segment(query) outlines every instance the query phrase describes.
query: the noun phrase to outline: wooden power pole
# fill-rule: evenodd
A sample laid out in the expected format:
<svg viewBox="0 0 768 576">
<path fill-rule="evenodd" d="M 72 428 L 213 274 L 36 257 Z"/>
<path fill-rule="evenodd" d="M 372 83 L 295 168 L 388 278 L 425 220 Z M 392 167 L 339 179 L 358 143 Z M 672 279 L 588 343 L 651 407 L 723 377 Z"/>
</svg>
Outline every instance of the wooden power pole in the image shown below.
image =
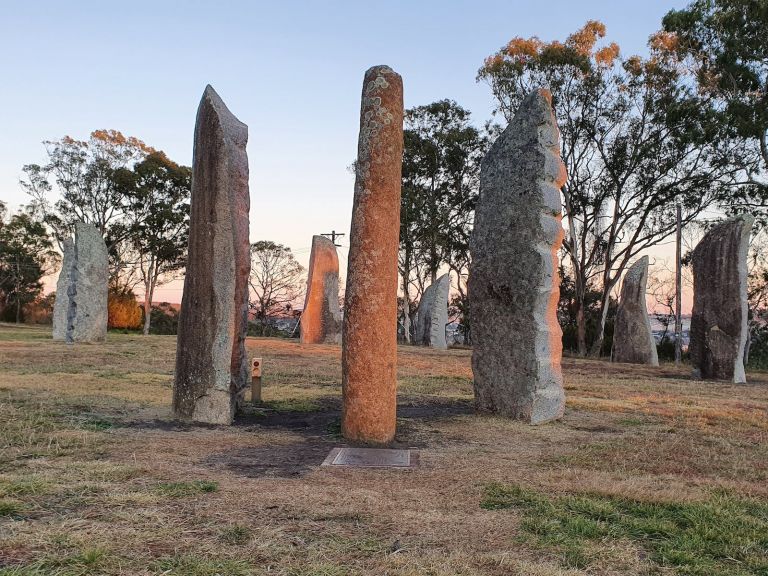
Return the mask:
<svg viewBox="0 0 768 576">
<path fill-rule="evenodd" d="M 681 228 L 681 205 L 678 203 L 676 207 L 676 253 L 675 276 L 675 286 L 676 290 L 675 305 L 675 364 L 679 365 L 681 361 L 682 347 L 681 339 L 682 335 L 681 300 L 682 296 L 682 281 L 681 274 L 682 270 L 681 255 L 681 245 L 682 241 Z"/>
</svg>

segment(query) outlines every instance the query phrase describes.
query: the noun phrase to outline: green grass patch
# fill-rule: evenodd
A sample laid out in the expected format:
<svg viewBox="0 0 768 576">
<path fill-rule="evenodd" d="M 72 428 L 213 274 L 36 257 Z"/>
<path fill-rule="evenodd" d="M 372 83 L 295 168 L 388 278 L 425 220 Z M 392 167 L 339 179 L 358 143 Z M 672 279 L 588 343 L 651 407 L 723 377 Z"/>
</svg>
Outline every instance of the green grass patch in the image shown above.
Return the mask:
<svg viewBox="0 0 768 576">
<path fill-rule="evenodd" d="M 587 568 L 592 560 L 590 550 L 595 542 L 626 539 L 645 549 L 651 562 L 681 575 L 712 576 L 768 576 L 768 502 L 733 497 L 722 492 L 714 493 L 707 501 L 682 503 L 643 502 L 624 498 L 587 494 L 550 496 L 518 486 L 494 483 L 487 486 L 480 507 L 490 510 L 515 508 L 523 513 L 521 528 L 535 539 L 537 544 L 554 551 L 562 557 L 567 567 Z"/>
<path fill-rule="evenodd" d="M 286 399 L 282 400 L 273 400 L 264 403 L 264 406 L 277 412 L 313 412 L 320 409 L 320 405 L 316 402 L 310 399 Z"/>
<path fill-rule="evenodd" d="M 294 569 L 290 569 L 287 574 L 290 576 L 346 576 L 350 573 L 345 567 L 332 564 L 322 563 L 324 564 L 316 564 L 302 568 Z"/>
<path fill-rule="evenodd" d="M 161 559 L 154 564 L 153 569 L 158 573 L 168 576 L 250 576 L 255 573 L 251 565 L 243 560 L 236 560 L 203 558 L 195 555 L 180 555 L 169 558 Z"/>
<path fill-rule="evenodd" d="M 164 496 L 168 497 L 179 498 L 188 497 L 204 493 L 210 493 L 218 490 L 218 483 L 213 481 L 197 480 L 186 482 L 187 481 L 177 482 L 159 483 L 154 487 L 155 491 Z"/>
<path fill-rule="evenodd" d="M 400 379 L 398 385 L 400 390 L 404 393 L 447 396 L 470 396 L 473 394 L 472 389 L 472 380 L 465 377 L 440 375 L 436 376 L 417 376 L 413 375 Z"/>
<path fill-rule="evenodd" d="M 21 502 L 11 499 L 4 498 L 0 500 L 0 518 L 5 517 L 18 517 L 20 514 L 24 506 Z"/>
<path fill-rule="evenodd" d="M 247 543 L 251 537 L 251 530 L 244 526 L 234 525 L 229 527 L 228 527 L 221 532 L 219 539 L 225 543 L 235 545 L 242 545 Z"/>
<path fill-rule="evenodd" d="M 33 476 L 5 480 L 0 478 L 0 497 L 5 496 L 28 496 L 26 495 L 36 496 L 44 494 L 48 492 L 50 488 L 50 484 L 44 480 Z"/>
</svg>

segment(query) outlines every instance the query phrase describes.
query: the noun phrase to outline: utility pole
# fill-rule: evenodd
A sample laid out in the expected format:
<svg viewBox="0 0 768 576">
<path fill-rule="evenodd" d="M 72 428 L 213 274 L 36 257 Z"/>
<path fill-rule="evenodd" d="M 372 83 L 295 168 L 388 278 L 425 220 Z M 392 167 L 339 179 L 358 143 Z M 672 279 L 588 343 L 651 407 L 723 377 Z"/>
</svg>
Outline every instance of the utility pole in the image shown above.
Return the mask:
<svg viewBox="0 0 768 576">
<path fill-rule="evenodd" d="M 676 207 L 676 262 L 675 269 L 676 273 L 675 284 L 676 293 L 675 302 L 675 313 L 676 317 L 675 322 L 675 365 L 679 365 L 681 361 L 681 344 L 682 329 L 681 308 L 682 286 L 681 270 L 682 266 L 681 261 L 681 205 L 678 203 Z"/>
<path fill-rule="evenodd" d="M 320 235 L 328 238 L 329 236 L 333 243 L 336 247 L 341 247 L 341 245 L 340 244 L 336 244 L 336 238 L 339 237 L 345 236 L 345 234 L 343 233 L 338 233 L 334 230 L 333 229 L 331 233 L 324 233 Z"/>
</svg>

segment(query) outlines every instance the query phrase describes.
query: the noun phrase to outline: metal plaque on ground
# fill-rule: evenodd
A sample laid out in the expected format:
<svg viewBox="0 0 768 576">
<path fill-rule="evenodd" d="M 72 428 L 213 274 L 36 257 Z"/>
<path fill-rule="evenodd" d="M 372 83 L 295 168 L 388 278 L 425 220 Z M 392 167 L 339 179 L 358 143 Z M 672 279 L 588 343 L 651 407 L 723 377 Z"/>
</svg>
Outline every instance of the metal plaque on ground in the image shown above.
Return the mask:
<svg viewBox="0 0 768 576">
<path fill-rule="evenodd" d="M 412 468 L 418 466 L 418 452 L 409 450 L 343 447 L 345 448 L 334 448 L 326 458 L 322 465 L 328 466 L 391 468 Z"/>
</svg>

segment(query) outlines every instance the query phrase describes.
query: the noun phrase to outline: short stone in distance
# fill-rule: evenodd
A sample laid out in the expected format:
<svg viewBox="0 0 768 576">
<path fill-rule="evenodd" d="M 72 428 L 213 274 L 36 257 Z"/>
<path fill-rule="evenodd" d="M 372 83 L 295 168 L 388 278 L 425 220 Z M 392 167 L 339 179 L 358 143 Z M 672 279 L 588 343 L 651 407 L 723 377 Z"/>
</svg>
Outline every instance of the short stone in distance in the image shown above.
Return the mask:
<svg viewBox="0 0 768 576">
<path fill-rule="evenodd" d="M 647 311 L 646 298 L 646 292 L 649 260 L 648 256 L 644 256 L 632 265 L 624 276 L 614 327 L 612 354 L 612 361 L 626 363 L 646 364 L 654 366 L 659 366 L 656 344 L 653 336 Z"/>
<path fill-rule="evenodd" d="M 102 236 L 94 225 L 83 223 L 75 223 L 73 236 L 64 241 L 62 267 L 57 285 L 53 317 L 53 339 L 65 341 L 69 343 L 82 342 L 102 342 L 106 340 L 108 321 L 108 252 Z"/>
<path fill-rule="evenodd" d="M 743 215 L 728 220 L 712 228 L 702 239 L 693 251 L 692 258 L 694 282 L 694 299 L 691 319 L 689 351 L 693 368 L 693 377 L 703 379 L 729 380 L 735 383 L 746 383 L 744 352 L 748 335 L 747 280 L 747 260 L 750 232 L 755 219 L 749 215 Z"/>
<path fill-rule="evenodd" d="M 339 304 L 339 263 L 336 248 L 333 241 L 323 236 L 313 235 L 308 275 L 305 303 L 301 318 L 300 331 L 301 342 L 305 344 L 341 344 L 341 337 L 342 317 Z"/>
</svg>

